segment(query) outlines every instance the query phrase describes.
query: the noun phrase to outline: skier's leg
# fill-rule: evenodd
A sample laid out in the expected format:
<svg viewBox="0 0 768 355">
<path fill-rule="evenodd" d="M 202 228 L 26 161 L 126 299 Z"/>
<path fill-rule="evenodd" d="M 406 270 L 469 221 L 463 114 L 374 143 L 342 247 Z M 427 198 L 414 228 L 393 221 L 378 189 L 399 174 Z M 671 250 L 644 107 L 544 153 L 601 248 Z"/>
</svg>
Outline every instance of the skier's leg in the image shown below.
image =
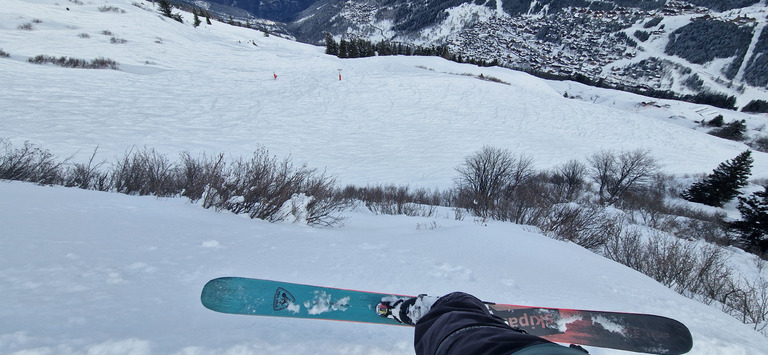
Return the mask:
<svg viewBox="0 0 768 355">
<path fill-rule="evenodd" d="M 576 350 L 560 346 L 538 337 L 521 332 L 512 328 L 502 319 L 491 314 L 485 304 L 475 297 L 466 293 L 456 292 L 439 298 L 425 314 L 416 323 L 414 344 L 417 355 L 430 354 L 510 354 L 525 348 L 526 352 L 540 348 L 544 352 L 531 352 L 543 354 L 585 354 Z"/>
</svg>

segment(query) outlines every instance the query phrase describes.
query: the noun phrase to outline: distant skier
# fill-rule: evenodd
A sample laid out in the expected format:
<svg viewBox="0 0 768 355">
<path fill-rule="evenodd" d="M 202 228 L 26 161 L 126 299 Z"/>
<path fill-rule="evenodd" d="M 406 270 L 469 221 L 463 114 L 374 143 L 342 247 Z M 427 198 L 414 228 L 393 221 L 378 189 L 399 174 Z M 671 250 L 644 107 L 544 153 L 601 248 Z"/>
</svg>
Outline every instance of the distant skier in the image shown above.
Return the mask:
<svg viewBox="0 0 768 355">
<path fill-rule="evenodd" d="M 580 347 L 573 345 L 568 348 L 511 327 L 502 319 L 491 314 L 485 304 L 474 296 L 464 293 L 456 292 L 440 297 L 421 295 L 417 297 L 392 301 L 383 301 L 379 305 L 378 311 L 381 316 L 395 319 L 399 322 L 415 326 L 414 346 L 417 355 L 448 354 L 503 354 L 526 355 L 583 355 L 588 352 Z"/>
<path fill-rule="evenodd" d="M 275 72 L 273 70 L 273 75 L 275 81 L 277 78 L 277 76 Z"/>
</svg>

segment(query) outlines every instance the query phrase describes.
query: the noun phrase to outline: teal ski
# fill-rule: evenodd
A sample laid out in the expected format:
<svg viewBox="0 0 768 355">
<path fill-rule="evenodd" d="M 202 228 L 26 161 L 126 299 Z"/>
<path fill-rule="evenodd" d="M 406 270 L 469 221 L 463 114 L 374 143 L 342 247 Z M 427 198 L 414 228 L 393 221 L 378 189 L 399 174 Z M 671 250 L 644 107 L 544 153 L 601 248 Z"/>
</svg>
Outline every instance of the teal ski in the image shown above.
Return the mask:
<svg viewBox="0 0 768 355">
<path fill-rule="evenodd" d="M 206 308 L 219 312 L 234 314 L 318 319 L 344 321 L 400 325 L 396 320 L 380 317 L 375 310 L 384 297 L 409 297 L 395 295 L 306 285 L 266 280 L 231 277 L 213 279 L 204 286 L 200 300 Z"/>
</svg>

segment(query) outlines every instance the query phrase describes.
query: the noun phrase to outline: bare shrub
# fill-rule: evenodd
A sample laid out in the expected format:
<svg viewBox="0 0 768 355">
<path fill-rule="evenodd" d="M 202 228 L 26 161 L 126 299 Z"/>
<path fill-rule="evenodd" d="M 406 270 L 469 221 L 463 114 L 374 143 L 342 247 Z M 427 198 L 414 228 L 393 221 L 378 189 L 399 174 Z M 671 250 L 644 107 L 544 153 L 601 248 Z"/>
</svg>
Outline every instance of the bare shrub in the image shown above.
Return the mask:
<svg viewBox="0 0 768 355">
<path fill-rule="evenodd" d="M 93 69 L 106 69 L 119 70 L 119 65 L 116 61 L 107 58 L 100 57 L 92 60 L 86 68 Z"/>
<path fill-rule="evenodd" d="M 505 221 L 511 221 L 518 224 L 539 225 L 542 221 L 549 214 L 554 203 L 550 186 L 547 184 L 545 175 L 540 174 L 535 177 L 530 169 L 531 173 L 520 177 L 520 181 L 514 185 L 510 184 L 504 189 L 502 197 L 495 204 L 495 208 L 491 213 L 491 217 L 498 220 Z"/>
<path fill-rule="evenodd" d="M 304 218 L 307 224 L 311 225 L 334 226 L 342 223 L 345 219 L 337 214 L 350 206 L 350 201 L 342 196 L 335 188 L 336 180 L 324 174 L 309 177 L 305 183 L 303 189 L 304 193 L 312 198 L 303 207 L 305 214 Z"/>
<path fill-rule="evenodd" d="M 723 249 L 713 245 L 701 245 L 676 238 L 671 238 L 655 232 L 645 239 L 638 230 L 629 230 L 610 239 L 603 249 L 603 254 L 607 257 L 628 266 L 649 276 L 680 293 L 707 303 L 718 302 L 723 305 L 728 305 L 733 302 L 734 297 L 738 298 L 746 293 L 753 294 L 754 292 L 747 290 L 737 282 L 737 276 L 727 264 L 727 254 Z M 727 306 L 735 309 L 735 306 Z"/>
<path fill-rule="evenodd" d="M 22 24 L 21 24 L 17 26 L 17 29 L 22 30 L 26 30 L 30 31 L 33 30 L 33 26 L 31 22 L 26 23 Z"/>
<path fill-rule="evenodd" d="M 25 142 L 23 147 L 14 149 L 11 143 L 3 139 L 0 139 L 0 179 L 13 180 L 32 182 L 45 185 L 50 185 L 60 183 L 62 179 L 61 165 L 67 161 L 57 162 L 52 153 L 37 146 L 29 142 Z"/>
<path fill-rule="evenodd" d="M 621 233 L 621 222 L 618 218 L 608 215 L 601 207 L 592 205 L 588 206 L 583 206 L 572 204 L 562 204 L 554 206 L 546 217 L 538 226 L 545 234 L 556 239 L 571 241 L 585 248 L 592 250 L 597 250 L 605 245 L 609 239 Z"/>
<path fill-rule="evenodd" d="M 120 8 L 112 6 L 104 5 L 102 6 L 101 6 L 97 9 L 101 12 L 107 12 L 122 13 L 126 13 L 126 11 Z"/>
<path fill-rule="evenodd" d="M 0 50 L 0 58 L 6 58 L 10 57 L 10 54 L 6 52 L 1 49 Z"/>
<path fill-rule="evenodd" d="M 725 312 L 730 314 L 744 323 L 752 325 L 754 329 L 768 336 L 768 281 L 762 278 L 752 281 L 743 278 L 736 282 L 728 298 L 723 300 Z"/>
<path fill-rule="evenodd" d="M 768 137 L 764 136 L 758 136 L 760 137 L 756 137 L 751 141 L 750 141 L 748 145 L 754 149 L 759 151 L 762 152 L 768 152 Z"/>
<path fill-rule="evenodd" d="M 240 159 L 233 164 L 227 164 L 223 154 L 211 157 L 204 155 L 194 158 L 187 152 L 182 154 L 180 163 L 171 162 L 167 157 L 150 148 L 137 149 L 133 147 L 106 172 L 101 169 L 105 162 L 94 163 L 97 147 L 87 163 L 77 163 L 63 169 L 69 158 L 57 163 L 51 153 L 26 142 L 23 148 L 14 149 L 10 142 L 0 138 L 0 179 L 27 181 L 42 184 L 59 184 L 67 186 L 137 195 L 171 196 L 182 195 L 193 201 L 201 201 L 203 207 L 229 210 L 235 213 L 247 213 L 250 217 L 273 221 L 281 221 L 292 215 L 299 221 L 312 225 L 332 226 L 342 223 L 344 219 L 337 214 L 349 205 L 349 199 L 335 188 L 336 179 L 324 173 L 320 174 L 304 165 L 297 167 L 292 164 L 290 158 L 279 160 L 261 147 L 250 160 Z M 418 193 L 408 198 L 428 199 L 426 193 Z M 424 207 L 419 207 L 414 214 L 424 215 Z M 434 212 L 435 206 L 426 206 L 427 210 Z M 404 207 L 405 214 L 409 213 L 408 207 Z"/>
<path fill-rule="evenodd" d="M 581 162 L 575 160 L 571 160 L 566 163 L 556 167 L 550 178 L 553 188 L 554 200 L 560 203 L 574 201 L 584 191 L 586 183 L 585 180 L 587 171 L 587 167 Z"/>
<path fill-rule="evenodd" d="M 160 154 L 151 148 L 144 148 L 138 151 L 135 147 L 125 153 L 122 159 L 117 162 L 112 174 L 112 184 L 117 192 L 134 195 L 143 195 L 172 196 L 178 194 L 180 190 L 177 183 L 174 166 L 165 155 Z"/>
<path fill-rule="evenodd" d="M 294 167 L 289 157 L 280 161 L 275 156 L 271 156 L 265 148 L 261 148 L 248 160 L 240 159 L 234 163 L 228 180 L 225 185 L 231 196 L 225 203 L 226 209 L 236 213 L 246 213 L 252 218 L 263 219 L 269 221 L 279 221 L 285 219 L 290 211 L 281 211 L 283 205 L 295 195 L 301 192 L 300 188 L 302 183 L 310 176 L 314 174 L 314 170 L 308 169 L 305 165 L 298 167 Z"/>
<path fill-rule="evenodd" d="M 439 191 L 431 193 L 423 189 L 419 189 L 412 191 L 409 186 L 382 185 L 362 187 L 347 186 L 342 193 L 346 198 L 362 201 L 369 210 L 377 214 L 403 215 L 429 217 L 434 215 L 441 199 Z"/>
<path fill-rule="evenodd" d="M 609 151 L 603 151 L 596 153 L 588 158 L 591 168 L 591 176 L 598 185 L 598 196 L 601 204 L 606 205 L 610 205 L 614 203 L 624 195 L 627 191 L 636 186 L 645 182 L 654 175 L 659 166 L 655 159 L 650 156 L 647 150 L 636 150 L 635 151 L 616 153 Z"/>
<path fill-rule="evenodd" d="M 28 62 L 35 64 L 51 64 L 67 68 L 99 69 L 112 69 L 116 70 L 119 69 L 118 63 L 113 60 L 99 57 L 90 61 L 82 59 L 68 57 L 64 56 L 60 57 L 56 57 L 44 55 L 39 55 L 28 59 Z"/>
<path fill-rule="evenodd" d="M 209 157 L 204 154 L 194 159 L 188 151 L 181 154 L 181 162 L 178 168 L 178 176 L 180 185 L 182 189 L 182 195 L 188 198 L 194 202 L 201 200 L 203 208 L 221 208 L 223 200 L 219 197 L 220 192 L 224 190 L 224 184 L 226 180 L 226 164 L 223 153 L 213 157 Z"/>
<path fill-rule="evenodd" d="M 465 162 L 456 169 L 459 174 L 456 184 L 458 192 L 458 203 L 460 207 L 469 209 L 477 216 L 485 218 L 491 217 L 505 191 L 514 190 L 518 184 L 523 183 L 532 173 L 532 158 L 521 156 L 516 157 L 508 150 L 486 146 L 476 153 L 465 158 Z"/>
<path fill-rule="evenodd" d="M 99 147 L 96 147 L 87 164 L 79 163 L 75 163 L 65 171 L 64 186 L 71 187 L 77 187 L 83 189 L 90 189 L 102 191 L 108 191 L 111 187 L 109 181 L 110 173 L 101 171 L 100 167 L 106 163 L 104 161 L 94 164 L 94 160 Z"/>
</svg>

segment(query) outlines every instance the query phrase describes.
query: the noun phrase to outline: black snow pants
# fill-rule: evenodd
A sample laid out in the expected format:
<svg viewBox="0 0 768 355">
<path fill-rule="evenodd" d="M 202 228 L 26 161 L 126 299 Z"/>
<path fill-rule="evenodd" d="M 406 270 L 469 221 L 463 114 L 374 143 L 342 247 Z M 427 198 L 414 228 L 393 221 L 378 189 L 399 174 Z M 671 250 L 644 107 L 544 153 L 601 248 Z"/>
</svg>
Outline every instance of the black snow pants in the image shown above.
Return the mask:
<svg viewBox="0 0 768 355">
<path fill-rule="evenodd" d="M 490 314 L 484 303 L 470 294 L 455 292 L 439 298 L 432 307 L 416 324 L 414 344 L 417 355 L 470 354 L 494 354 L 537 355 L 541 354 L 554 355 L 586 355 L 583 351 L 558 345 L 536 336 L 523 333 L 513 329 L 501 319 Z"/>
</svg>

